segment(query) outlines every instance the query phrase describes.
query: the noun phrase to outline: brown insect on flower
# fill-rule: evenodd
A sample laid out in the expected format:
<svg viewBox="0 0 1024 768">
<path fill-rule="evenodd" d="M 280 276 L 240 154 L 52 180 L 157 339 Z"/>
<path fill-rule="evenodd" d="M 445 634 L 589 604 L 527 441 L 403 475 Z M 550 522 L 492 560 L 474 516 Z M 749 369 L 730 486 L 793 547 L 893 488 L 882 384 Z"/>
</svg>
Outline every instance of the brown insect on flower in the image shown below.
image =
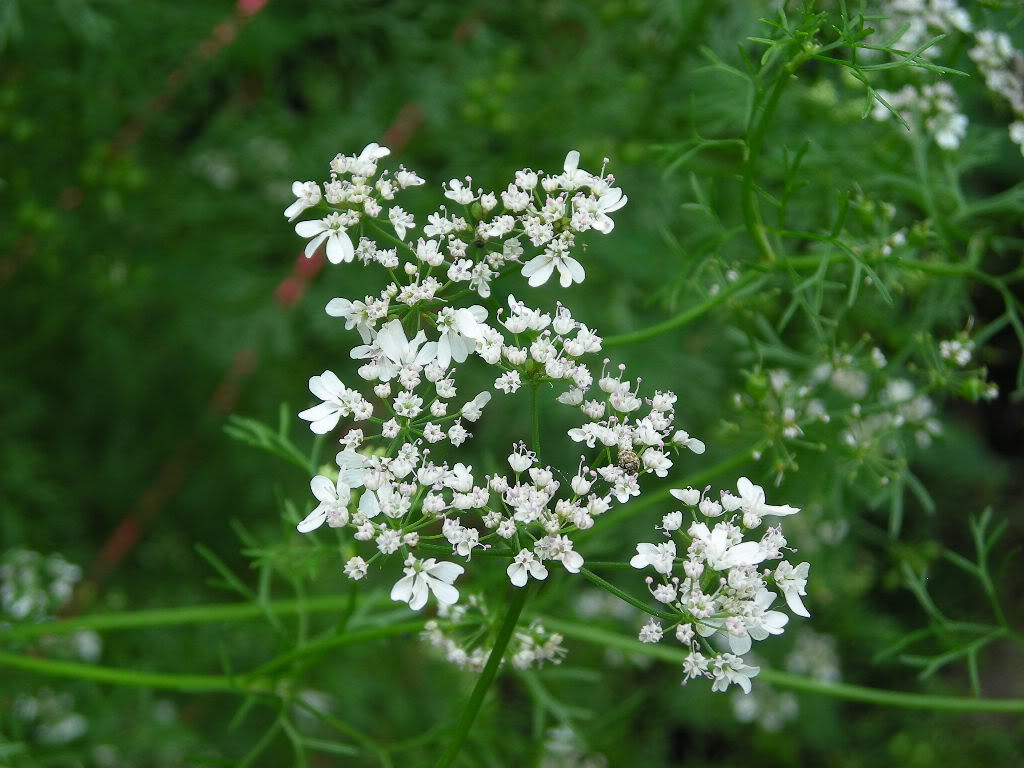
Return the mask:
<svg viewBox="0 0 1024 768">
<path fill-rule="evenodd" d="M 617 465 L 626 472 L 633 475 L 638 474 L 641 468 L 641 461 L 639 456 L 634 452 L 630 450 L 620 450 L 617 460 Z"/>
</svg>

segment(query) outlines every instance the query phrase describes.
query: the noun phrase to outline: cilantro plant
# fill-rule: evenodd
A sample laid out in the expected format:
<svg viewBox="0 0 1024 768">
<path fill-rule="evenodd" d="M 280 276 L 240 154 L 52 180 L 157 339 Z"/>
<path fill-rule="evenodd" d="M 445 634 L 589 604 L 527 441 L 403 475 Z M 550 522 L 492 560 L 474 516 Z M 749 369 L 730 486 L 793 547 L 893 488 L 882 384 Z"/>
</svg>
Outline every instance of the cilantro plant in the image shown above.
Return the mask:
<svg viewBox="0 0 1024 768">
<path fill-rule="evenodd" d="M 171 191 L 209 183 L 210 219 L 202 234 L 227 254 L 266 237 L 263 259 L 233 265 L 225 289 L 181 306 L 199 350 L 216 335 L 253 334 L 265 359 L 253 396 L 228 419 L 195 513 L 174 520 L 189 535 L 143 551 L 173 578 L 128 578 L 104 592 L 118 552 L 154 513 L 159 483 L 87 569 L 88 550 L 46 535 L 63 519 L 41 517 L 0 559 L 1 751 L 13 764 L 474 765 L 878 764 L 1009 763 L 1023 745 L 1024 683 L 1012 661 L 1021 651 L 1018 466 L 1024 441 L 1024 268 L 1020 265 L 1024 128 L 1024 55 L 1014 8 L 952 1 L 597 4 L 565 1 L 522 9 L 348 8 L 352 49 L 325 58 L 318 9 L 259 26 L 262 3 L 243 3 L 198 58 L 240 34 L 290 29 L 305 55 L 264 80 L 274 111 L 240 150 L 244 119 L 229 115 L 219 148 L 197 147 L 183 183 L 170 156 L 162 172 Z M 291 273 L 273 292 L 285 316 L 242 305 L 246 281 L 298 251 Z M 187 193 L 134 202 L 129 182 L 106 180 L 107 238 L 129 231 L 122 207 L 191 199 Z M 365 64 L 366 90 L 352 90 L 339 123 L 339 86 L 323 73 Z M 44 507 L 54 491 L 0 468 L 18 481 L 11 508 Z M 201 214 L 167 205 L 134 219 L 167 223 L 167 241 Z M 380 102 L 405 87 L 419 95 L 383 132 Z M 125 711 L 142 711 L 149 727 L 118 743 L 113 725 Z M 137 354 L 132 372 L 150 393 L 168 375 Z M 211 402 L 216 404 L 256 354 L 247 346 Z M 25 203 L 18 216 L 42 234 L 56 223 Z M 962 737 L 950 726 L 971 713 L 997 717 Z M 184 298 L 197 281 L 190 266 L 175 285 Z M 111 174 L 134 159 L 86 162 Z M 125 413 L 158 412 L 149 394 Z M 10 385 L 30 404 L 34 378 Z M 19 40 L 9 12 L 0 43 Z M 247 84 L 236 107 L 259 99 Z M 9 182 L 29 196 L 24 173 Z"/>
</svg>

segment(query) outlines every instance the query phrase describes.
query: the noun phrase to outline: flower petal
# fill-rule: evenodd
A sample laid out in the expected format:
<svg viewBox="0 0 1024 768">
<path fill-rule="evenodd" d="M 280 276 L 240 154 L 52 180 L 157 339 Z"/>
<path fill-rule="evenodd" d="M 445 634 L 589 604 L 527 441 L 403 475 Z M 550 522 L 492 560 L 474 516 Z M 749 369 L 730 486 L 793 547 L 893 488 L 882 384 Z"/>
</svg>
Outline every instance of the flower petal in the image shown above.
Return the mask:
<svg viewBox="0 0 1024 768">
<path fill-rule="evenodd" d="M 305 238 L 311 238 L 327 231 L 327 227 L 324 220 L 306 220 L 295 225 L 295 231 L 298 236 Z"/>
<path fill-rule="evenodd" d="M 310 482 L 311 491 L 316 498 L 322 502 L 329 502 L 333 503 L 337 500 L 337 496 L 334 483 L 328 478 L 321 475 L 317 475 L 312 478 Z"/>
<path fill-rule="evenodd" d="M 393 601 L 410 602 L 413 592 L 413 582 L 416 575 L 410 574 L 396 582 L 391 591 L 390 596 Z"/>
<path fill-rule="evenodd" d="M 463 566 L 450 562 L 442 561 L 425 569 L 431 577 L 450 584 L 454 582 L 456 578 L 464 572 Z"/>
<path fill-rule="evenodd" d="M 320 527 L 326 519 L 326 514 L 319 505 L 318 507 L 308 514 L 307 517 L 297 524 L 296 528 L 301 533 L 308 533 Z"/>
</svg>

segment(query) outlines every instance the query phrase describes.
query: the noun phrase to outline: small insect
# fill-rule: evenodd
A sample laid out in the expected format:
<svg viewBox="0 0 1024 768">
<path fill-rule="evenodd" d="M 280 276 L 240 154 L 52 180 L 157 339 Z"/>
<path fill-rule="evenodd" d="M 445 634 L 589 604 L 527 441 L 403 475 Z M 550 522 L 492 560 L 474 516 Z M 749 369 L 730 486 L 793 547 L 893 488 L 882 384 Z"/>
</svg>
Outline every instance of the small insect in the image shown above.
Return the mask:
<svg viewBox="0 0 1024 768">
<path fill-rule="evenodd" d="M 639 456 L 634 452 L 630 450 L 620 450 L 617 460 L 618 466 L 626 472 L 634 475 L 639 473 L 641 466 L 641 462 Z"/>
</svg>

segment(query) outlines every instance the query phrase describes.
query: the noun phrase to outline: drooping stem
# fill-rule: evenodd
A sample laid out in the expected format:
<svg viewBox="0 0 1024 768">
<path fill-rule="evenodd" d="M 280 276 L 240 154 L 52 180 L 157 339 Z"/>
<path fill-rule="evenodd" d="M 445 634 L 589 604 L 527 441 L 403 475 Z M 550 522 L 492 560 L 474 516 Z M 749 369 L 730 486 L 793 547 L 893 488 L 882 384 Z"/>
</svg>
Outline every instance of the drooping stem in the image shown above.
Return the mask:
<svg viewBox="0 0 1024 768">
<path fill-rule="evenodd" d="M 436 768 L 445 768 L 451 765 L 458 755 L 475 720 L 485 697 L 493 682 L 528 596 L 529 586 L 520 588 L 511 587 L 513 594 L 488 660 L 463 710 L 447 748 L 436 764 Z"/>
<path fill-rule="evenodd" d="M 757 679 L 779 687 L 846 700 L 858 701 L 884 706 L 951 712 L 981 712 L 1024 713 L 1024 699 L 986 699 L 911 693 L 879 689 L 849 684 L 824 682 L 793 674 L 762 668 Z M 544 617 L 545 626 L 568 636 L 625 652 L 645 655 L 673 663 L 682 663 L 687 654 L 682 648 L 658 644 L 645 644 L 629 637 L 580 622 Z"/>
<path fill-rule="evenodd" d="M 180 691 L 220 691 L 240 693 L 274 693 L 270 673 L 293 661 L 340 647 L 396 636 L 411 634 L 421 630 L 424 621 L 413 621 L 349 632 L 320 639 L 275 658 L 251 672 L 232 675 L 206 675 L 152 672 L 127 669 L 0 651 L 0 668 L 12 668 L 50 676 L 86 680 L 122 686 L 137 686 Z"/>
<path fill-rule="evenodd" d="M 168 626 L 253 619 L 270 615 L 281 616 L 301 613 L 338 612 L 345 610 L 349 596 L 325 596 L 290 600 L 244 603 L 211 604 L 93 615 L 57 621 L 15 625 L 5 630 L 5 637 L 11 639 L 27 638 L 47 634 L 65 634 L 83 630 L 107 631 L 160 626 Z"/>
</svg>

